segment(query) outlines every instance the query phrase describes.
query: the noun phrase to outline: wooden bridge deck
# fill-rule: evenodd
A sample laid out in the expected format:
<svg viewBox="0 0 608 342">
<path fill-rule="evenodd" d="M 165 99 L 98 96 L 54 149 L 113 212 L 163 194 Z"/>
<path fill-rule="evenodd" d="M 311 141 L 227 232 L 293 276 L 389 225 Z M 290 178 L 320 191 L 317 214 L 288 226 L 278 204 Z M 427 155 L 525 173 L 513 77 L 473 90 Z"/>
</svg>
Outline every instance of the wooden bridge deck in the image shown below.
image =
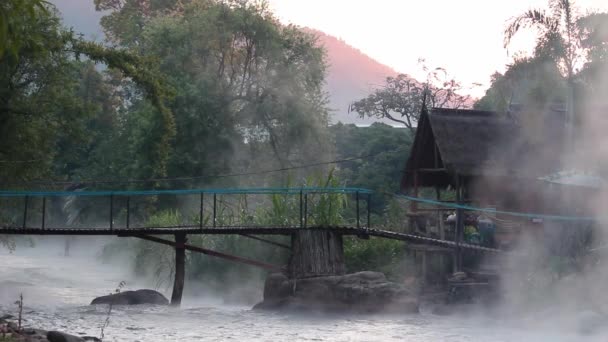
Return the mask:
<svg viewBox="0 0 608 342">
<path fill-rule="evenodd" d="M 129 191 L 0 191 L 0 216 L 7 220 L 0 223 L 0 235 L 116 236 L 137 238 L 165 245 L 175 249 L 175 276 L 171 301 L 172 305 L 179 305 L 184 287 L 186 250 L 262 268 L 274 272 L 284 272 L 291 267 L 292 276 L 299 277 L 322 274 L 339 274 L 344 268 L 341 234 L 367 239 L 371 237 L 399 240 L 409 244 L 424 245 L 429 248 L 452 250 L 458 256 L 464 250 L 498 254 L 501 250 L 454 241 L 438 239 L 381 228 L 371 228 L 371 190 L 356 188 L 325 188 L 304 187 L 300 188 L 209 189 Z M 261 241 L 291 251 L 290 266 L 273 265 L 264 262 L 188 244 L 188 236 L 198 234 L 221 235 L 237 235 Z M 138 205 L 146 198 L 159 198 L 165 196 L 176 202 L 178 196 L 182 196 L 184 216 L 180 226 L 149 226 L 154 220 L 138 211 Z M 275 199 L 290 208 L 277 219 L 272 221 L 282 226 L 272 226 L 252 218 L 266 213 L 257 211 L 267 206 L 273 207 Z M 332 199 L 337 196 L 344 196 L 343 200 L 349 204 L 338 209 L 348 213 L 337 220 L 327 220 L 332 207 Z M 266 235 L 292 236 L 290 245 L 262 237 Z M 91 208 L 90 217 L 79 211 L 87 206 Z M 277 196 L 269 200 L 268 195 Z"/>
<path fill-rule="evenodd" d="M 252 237 L 256 235 L 291 235 L 300 230 L 322 230 L 339 233 L 343 235 L 353 235 L 365 238 L 371 236 L 427 245 L 438 246 L 460 250 L 464 249 L 495 253 L 501 250 L 454 241 L 437 239 L 423 236 L 381 229 L 372 229 L 370 220 L 371 212 L 371 190 L 356 188 L 301 187 L 297 188 L 207 189 L 171 190 L 120 191 L 0 191 L 0 199 L 8 202 L 3 205 L 8 211 L 5 217 L 18 217 L 21 222 L 7 222 L 0 226 L 0 234 L 15 235 L 77 235 L 88 236 L 103 235 L 127 237 L 139 237 L 157 235 L 173 235 L 208 234 L 223 235 L 232 234 Z M 297 206 L 295 212 L 296 217 L 290 217 L 289 224 L 300 223 L 295 226 L 272 226 L 264 225 L 250 226 L 221 224 L 218 213 L 225 204 L 218 200 L 218 196 L 236 196 L 257 196 L 279 195 L 290 196 L 292 205 Z M 198 224 L 174 226 L 152 227 L 143 227 L 141 222 L 132 222 L 132 199 L 148 196 L 197 196 L 189 199 L 196 203 Z M 66 223 L 47 222 L 47 199 L 74 200 L 79 197 L 88 198 L 101 198 L 103 203 L 95 202 L 98 211 L 102 216 L 107 215 L 102 226 L 85 226 L 89 223 L 82 222 L 83 228 L 65 227 L 54 227 Z M 329 195 L 337 195 L 352 196 L 352 210 L 356 216 L 351 221 L 332 226 L 321 226 L 310 221 L 313 196 L 326 196 L 327 201 Z M 116 222 L 116 215 L 120 210 L 124 213 L 120 223 Z M 31 227 L 32 215 L 41 221 Z"/>
<path fill-rule="evenodd" d="M 330 226 L 303 227 L 297 226 L 278 226 L 274 227 L 242 226 L 205 227 L 195 226 L 175 226 L 173 227 L 152 227 L 130 228 L 43 228 L 4 227 L 0 228 L 0 234 L 15 235 L 66 235 L 97 236 L 104 235 L 124 237 L 150 235 L 199 234 L 224 235 L 290 235 L 299 230 L 315 230 L 339 232 L 344 235 L 351 235 L 363 237 L 370 236 L 398 240 L 415 243 L 420 243 L 451 248 L 460 248 L 485 252 L 498 253 L 502 250 L 464 243 L 459 244 L 453 241 L 437 239 L 423 236 L 379 229 L 350 227 Z"/>
</svg>

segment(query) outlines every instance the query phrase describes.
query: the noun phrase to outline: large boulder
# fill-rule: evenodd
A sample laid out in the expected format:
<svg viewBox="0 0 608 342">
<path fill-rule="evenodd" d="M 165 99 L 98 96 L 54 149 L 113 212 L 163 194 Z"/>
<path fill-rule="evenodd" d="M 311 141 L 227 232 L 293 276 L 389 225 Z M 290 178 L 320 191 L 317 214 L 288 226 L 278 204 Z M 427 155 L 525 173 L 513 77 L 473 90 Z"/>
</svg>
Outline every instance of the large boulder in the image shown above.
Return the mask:
<svg viewBox="0 0 608 342">
<path fill-rule="evenodd" d="M 57 331 L 50 331 L 45 334 L 46 335 L 46 339 L 41 338 L 31 334 L 23 341 L 30 342 L 35 342 L 33 341 L 40 342 L 46 341 L 53 342 L 102 342 L 102 340 L 96 337 L 90 336 L 84 336 L 80 337 Z"/>
<path fill-rule="evenodd" d="M 46 337 L 49 342 L 82 342 L 86 341 L 83 338 L 76 336 L 57 331 L 49 331 Z"/>
<path fill-rule="evenodd" d="M 264 291 L 264 300 L 255 306 L 254 309 L 267 310 L 283 310 L 300 311 L 368 313 L 418 313 L 418 301 L 405 286 L 388 281 L 383 273 L 366 271 L 339 276 L 328 276 L 298 279 L 289 279 L 281 274 L 271 274 L 266 280 Z"/>
<path fill-rule="evenodd" d="M 95 298 L 91 303 L 91 305 L 98 304 L 129 305 L 146 304 L 168 305 L 169 303 L 168 299 L 158 292 L 153 290 L 145 289 L 140 290 L 119 292 L 121 293 L 112 294 Z"/>
</svg>

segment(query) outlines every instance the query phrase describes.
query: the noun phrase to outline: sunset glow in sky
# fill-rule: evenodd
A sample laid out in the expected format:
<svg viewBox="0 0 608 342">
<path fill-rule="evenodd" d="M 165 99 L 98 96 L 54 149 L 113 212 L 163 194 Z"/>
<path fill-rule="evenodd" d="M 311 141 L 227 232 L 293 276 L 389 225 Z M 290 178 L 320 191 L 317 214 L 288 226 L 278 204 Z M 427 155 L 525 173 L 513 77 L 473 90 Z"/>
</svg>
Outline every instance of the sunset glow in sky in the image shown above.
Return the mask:
<svg viewBox="0 0 608 342">
<path fill-rule="evenodd" d="M 503 31 L 509 19 L 531 8 L 546 8 L 548 0 L 509 0 L 505 1 L 491 0 L 426 0 L 422 1 L 400 0 L 270 0 L 271 7 L 282 22 L 315 28 L 340 38 L 382 63 L 393 67 L 396 71 L 409 74 L 422 79 L 424 75 L 419 66 L 418 59 L 423 57 L 431 67 L 440 66 L 446 68 L 451 75 L 464 84 L 480 83 L 484 85 L 470 92 L 476 96 L 482 96 L 489 83 L 491 74 L 496 71 L 504 71 L 505 65 L 511 61 L 513 53 L 519 51 L 530 51 L 534 42 L 534 34 L 521 34 L 508 51 L 503 48 Z M 583 13 L 591 9 L 608 11 L 608 0 L 579 0 L 575 2 Z"/>
</svg>

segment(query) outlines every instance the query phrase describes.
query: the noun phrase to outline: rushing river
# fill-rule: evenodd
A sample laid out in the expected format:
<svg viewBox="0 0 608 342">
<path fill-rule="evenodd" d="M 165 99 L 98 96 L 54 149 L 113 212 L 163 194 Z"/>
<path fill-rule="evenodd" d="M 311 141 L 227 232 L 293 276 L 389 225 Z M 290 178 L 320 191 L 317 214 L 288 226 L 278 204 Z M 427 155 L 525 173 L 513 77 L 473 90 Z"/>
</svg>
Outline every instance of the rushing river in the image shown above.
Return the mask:
<svg viewBox="0 0 608 342">
<path fill-rule="evenodd" d="M 548 323 L 546 317 L 530 317 L 513 323 L 491 317 L 442 317 L 424 311 L 419 315 L 395 316 L 307 316 L 251 311 L 250 306 L 224 305 L 218 300 L 195 298 L 190 294 L 184 298 L 182 309 L 152 306 L 114 307 L 109 324 L 105 331 L 105 341 L 352 341 L 588 341 L 607 341 L 608 335 L 582 335 L 571 326 L 561 326 Z M 21 291 L 24 296 L 24 311 L 25 325 L 38 328 L 59 330 L 74 334 L 99 336 L 100 328 L 106 317 L 107 306 L 88 306 L 93 297 L 109 293 L 121 280 L 127 280 L 127 290 L 146 286 L 132 279 L 127 266 L 101 264 L 94 248 L 74 252 L 71 257 L 64 257 L 62 248 L 58 244 L 50 247 L 19 248 L 11 254 L 0 249 L 0 313 L 16 313 L 15 301 Z"/>
</svg>

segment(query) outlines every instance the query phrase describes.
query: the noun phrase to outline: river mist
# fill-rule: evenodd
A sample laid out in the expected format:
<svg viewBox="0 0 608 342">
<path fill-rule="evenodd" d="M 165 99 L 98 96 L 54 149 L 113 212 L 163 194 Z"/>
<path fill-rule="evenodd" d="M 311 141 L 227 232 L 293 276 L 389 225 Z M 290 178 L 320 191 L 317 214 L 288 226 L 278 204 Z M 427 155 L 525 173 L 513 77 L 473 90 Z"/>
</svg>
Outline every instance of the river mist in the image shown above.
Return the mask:
<svg viewBox="0 0 608 342">
<path fill-rule="evenodd" d="M 228 304 L 216 294 L 199 292 L 193 284 L 187 284 L 181 308 L 150 306 L 114 306 L 109 325 L 105 330 L 105 341 L 220 341 L 231 340 L 264 341 L 505 341 L 521 340 L 532 341 L 602 341 L 602 333 L 588 334 L 578 329 L 579 321 L 575 316 L 558 326 L 547 314 L 541 321 L 537 315 L 523 315 L 517 319 L 471 313 L 444 317 L 431 314 L 429 309 L 423 306 L 421 314 L 396 316 L 326 315 L 301 315 L 252 311 L 250 305 L 235 302 Z M 125 291 L 152 286 L 148 281 L 134 278 L 130 269 L 119 263 L 103 264 L 98 256 L 105 240 L 100 238 L 86 244 L 75 244 L 68 257 L 64 257 L 63 239 L 45 239 L 34 248 L 19 246 L 12 254 L 3 249 L 0 259 L 0 312 L 17 315 L 17 307 L 13 303 L 21 292 L 24 296 L 24 325 L 45 329 L 58 329 L 77 335 L 99 336 L 101 326 L 107 315 L 107 305 L 92 306 L 88 305 L 94 297 L 112 292 L 121 280 L 126 282 Z M 159 289 L 166 295 L 170 295 L 170 291 Z"/>
</svg>

